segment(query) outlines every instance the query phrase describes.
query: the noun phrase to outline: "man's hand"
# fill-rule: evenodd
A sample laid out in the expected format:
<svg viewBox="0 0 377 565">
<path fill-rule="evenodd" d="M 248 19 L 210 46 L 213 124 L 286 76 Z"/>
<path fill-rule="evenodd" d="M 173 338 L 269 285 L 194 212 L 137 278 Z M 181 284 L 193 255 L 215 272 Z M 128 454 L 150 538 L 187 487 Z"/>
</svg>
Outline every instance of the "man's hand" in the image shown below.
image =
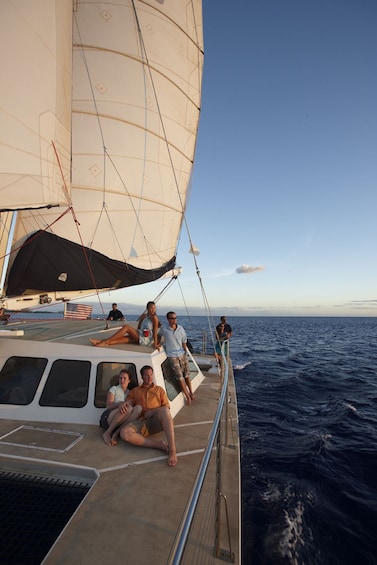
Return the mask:
<svg viewBox="0 0 377 565">
<path fill-rule="evenodd" d="M 132 408 L 130 402 L 126 401 L 126 402 L 122 404 L 119 408 L 120 413 L 124 414 L 127 413 L 130 408 Z"/>
</svg>

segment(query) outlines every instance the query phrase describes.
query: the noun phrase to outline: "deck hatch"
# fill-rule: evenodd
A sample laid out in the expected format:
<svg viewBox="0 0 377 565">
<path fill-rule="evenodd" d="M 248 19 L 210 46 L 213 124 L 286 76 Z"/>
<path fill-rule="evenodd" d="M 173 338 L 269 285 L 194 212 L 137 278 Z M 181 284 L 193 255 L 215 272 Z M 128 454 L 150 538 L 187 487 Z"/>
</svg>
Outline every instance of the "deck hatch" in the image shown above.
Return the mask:
<svg viewBox="0 0 377 565">
<path fill-rule="evenodd" d="M 91 487 L 92 482 L 69 480 L 53 477 L 22 474 L 15 472 L 0 471 L 0 500 L 2 511 L 0 515 L 0 562 L 9 565 L 39 565 Z"/>
<path fill-rule="evenodd" d="M 23 425 L 0 437 L 0 444 L 16 445 L 22 447 L 52 451 L 64 453 L 70 449 L 85 436 L 75 432 Z"/>
</svg>

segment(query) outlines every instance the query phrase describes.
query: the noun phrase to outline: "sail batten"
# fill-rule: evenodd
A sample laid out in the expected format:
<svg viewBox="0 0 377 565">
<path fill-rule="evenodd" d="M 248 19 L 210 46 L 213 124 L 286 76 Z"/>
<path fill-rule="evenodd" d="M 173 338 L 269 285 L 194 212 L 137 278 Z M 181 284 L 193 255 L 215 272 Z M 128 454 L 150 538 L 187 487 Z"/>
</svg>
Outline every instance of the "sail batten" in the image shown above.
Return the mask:
<svg viewBox="0 0 377 565">
<path fill-rule="evenodd" d="M 50 18 L 37 26 L 42 31 L 45 25 L 60 27 L 60 16 L 66 16 L 62 31 L 46 31 L 47 61 L 54 61 L 54 70 L 48 69 L 54 80 L 51 89 L 56 105 L 43 103 L 40 107 L 25 107 L 38 117 L 30 132 L 39 140 L 39 150 L 31 149 L 29 170 L 27 152 L 21 145 L 12 155 L 13 171 L 4 166 L 11 146 L 17 146 L 17 140 L 1 138 L 0 196 L 14 192 L 14 197 L 3 202 L 5 207 L 16 209 L 56 204 L 62 207 L 72 206 L 74 217 L 70 214 L 60 217 L 61 210 L 54 208 L 21 210 L 14 234 L 13 251 L 36 232 L 45 229 L 56 238 L 53 245 L 41 245 L 42 237 L 36 238 L 36 248 L 40 244 L 40 254 L 47 254 L 44 264 L 50 281 L 48 291 L 62 291 L 61 286 L 54 287 L 58 269 L 49 255 L 57 241 L 67 241 L 80 247 L 81 243 L 94 254 L 108 258 L 107 269 L 134 268 L 140 273 L 134 280 L 154 280 L 172 268 L 187 203 L 199 121 L 203 57 L 201 1 L 165 0 L 162 4 L 154 1 L 76 1 L 73 13 L 66 14 L 67 0 L 42 0 Z M 11 280 L 19 270 L 18 264 L 24 265 L 24 251 L 11 254 L 10 266 L 13 270 L 6 280 L 7 293 L 44 291 L 34 275 L 14 285 Z M 116 279 L 104 277 L 102 260 L 98 260 L 92 274 L 99 289 L 128 286 L 129 282 L 117 273 Z M 0 107 L 0 116 L 7 121 L 12 113 L 25 126 L 12 132 L 15 137 L 21 137 L 29 126 L 29 118 L 22 118 L 25 111 L 16 106 L 11 110 Z M 20 4 L 26 9 L 21 28 L 30 26 L 29 35 L 34 36 L 35 24 L 32 13 L 41 0 L 24 0 Z M 15 24 L 20 14 L 11 0 L 6 0 L 7 9 Z M 41 36 L 38 32 L 35 48 L 40 50 Z M 72 53 L 72 64 L 59 56 L 62 52 L 69 59 Z M 34 90 L 33 76 L 29 75 L 30 89 Z M 81 292 L 90 282 L 79 282 Z M 24 202 L 32 192 L 32 202 Z"/>
</svg>

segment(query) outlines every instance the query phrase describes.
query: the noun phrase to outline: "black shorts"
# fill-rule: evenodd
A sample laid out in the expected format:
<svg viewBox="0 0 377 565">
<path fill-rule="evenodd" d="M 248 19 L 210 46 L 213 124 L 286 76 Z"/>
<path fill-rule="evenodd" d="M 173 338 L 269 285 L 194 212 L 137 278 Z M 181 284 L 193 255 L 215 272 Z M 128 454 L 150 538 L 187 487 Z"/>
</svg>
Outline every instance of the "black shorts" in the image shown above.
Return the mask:
<svg viewBox="0 0 377 565">
<path fill-rule="evenodd" d="M 107 409 L 102 413 L 99 424 L 102 429 L 106 431 L 107 430 L 109 426 L 108 419 L 109 416 L 112 411 L 112 409 Z"/>
</svg>

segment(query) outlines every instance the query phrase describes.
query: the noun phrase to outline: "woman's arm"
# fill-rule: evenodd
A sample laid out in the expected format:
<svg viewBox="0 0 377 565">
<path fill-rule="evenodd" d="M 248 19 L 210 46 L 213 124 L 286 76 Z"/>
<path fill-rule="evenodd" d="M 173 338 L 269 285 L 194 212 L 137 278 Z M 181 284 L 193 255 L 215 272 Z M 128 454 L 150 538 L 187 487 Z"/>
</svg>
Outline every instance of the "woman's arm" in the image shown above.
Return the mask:
<svg viewBox="0 0 377 565">
<path fill-rule="evenodd" d="M 118 403 L 114 401 L 115 399 L 115 395 L 111 392 L 109 391 L 107 395 L 106 404 L 106 408 L 108 409 L 112 409 L 118 407 Z"/>
<path fill-rule="evenodd" d="M 125 401 L 115 402 L 115 395 L 111 392 L 109 391 L 107 396 L 106 405 L 106 409 L 112 410 L 118 408 L 123 413 L 127 412 L 129 407 L 133 405 L 133 402 L 126 399 Z"/>
</svg>

